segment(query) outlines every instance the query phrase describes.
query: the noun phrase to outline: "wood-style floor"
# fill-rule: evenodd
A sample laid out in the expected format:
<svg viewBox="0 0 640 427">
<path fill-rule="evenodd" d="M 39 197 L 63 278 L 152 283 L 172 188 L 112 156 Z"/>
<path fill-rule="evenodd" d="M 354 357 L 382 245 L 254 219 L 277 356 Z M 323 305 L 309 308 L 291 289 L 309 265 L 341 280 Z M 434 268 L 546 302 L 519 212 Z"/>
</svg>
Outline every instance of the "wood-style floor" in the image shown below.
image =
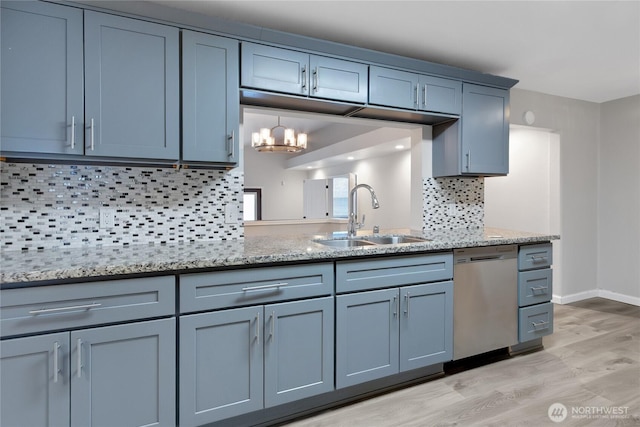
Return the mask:
<svg viewBox="0 0 640 427">
<path fill-rule="evenodd" d="M 517 356 L 472 369 L 447 375 L 438 379 L 390 393 L 289 423 L 288 427 L 326 427 L 471 426 L 616 426 L 640 425 L 640 307 L 597 298 L 567 305 L 554 305 L 555 321 L 554 334 L 543 339 L 544 350 Z M 552 422 L 548 414 L 549 407 L 555 403 L 562 403 L 567 409 L 567 418 L 560 422 Z M 601 415 L 597 411 L 616 411 L 618 415 Z M 596 413 L 589 417 L 586 412 Z"/>
</svg>

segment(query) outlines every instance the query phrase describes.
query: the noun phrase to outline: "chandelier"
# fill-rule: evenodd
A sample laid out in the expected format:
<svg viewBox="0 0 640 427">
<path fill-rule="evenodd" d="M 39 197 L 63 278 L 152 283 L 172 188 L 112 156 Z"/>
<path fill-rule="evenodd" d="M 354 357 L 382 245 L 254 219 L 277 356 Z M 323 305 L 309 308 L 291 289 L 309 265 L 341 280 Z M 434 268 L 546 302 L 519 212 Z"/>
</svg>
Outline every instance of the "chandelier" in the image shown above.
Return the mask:
<svg viewBox="0 0 640 427">
<path fill-rule="evenodd" d="M 303 133 L 298 133 L 297 138 L 294 129 L 288 128 L 280 124 L 280 118 L 278 115 L 278 125 L 272 128 L 261 128 L 259 132 L 252 132 L 252 147 L 260 152 L 298 152 L 307 148 L 307 134 Z M 276 136 L 276 131 L 281 135 L 278 139 Z"/>
</svg>

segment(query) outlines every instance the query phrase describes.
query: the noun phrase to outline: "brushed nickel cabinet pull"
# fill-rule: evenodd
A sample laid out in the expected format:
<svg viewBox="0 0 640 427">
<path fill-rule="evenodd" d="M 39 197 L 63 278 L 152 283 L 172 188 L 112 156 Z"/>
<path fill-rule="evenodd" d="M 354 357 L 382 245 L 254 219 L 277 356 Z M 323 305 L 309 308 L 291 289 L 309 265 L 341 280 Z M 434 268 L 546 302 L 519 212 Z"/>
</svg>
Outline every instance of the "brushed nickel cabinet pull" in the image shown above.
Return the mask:
<svg viewBox="0 0 640 427">
<path fill-rule="evenodd" d="M 36 310 L 32 310 L 28 312 L 31 315 L 47 314 L 52 313 L 67 311 L 74 310 L 82 310 L 80 309 L 88 310 L 99 307 L 103 304 L 97 303 L 88 304 L 73 306 L 62 307 L 52 308 L 44 309 L 46 308 Z"/>
</svg>

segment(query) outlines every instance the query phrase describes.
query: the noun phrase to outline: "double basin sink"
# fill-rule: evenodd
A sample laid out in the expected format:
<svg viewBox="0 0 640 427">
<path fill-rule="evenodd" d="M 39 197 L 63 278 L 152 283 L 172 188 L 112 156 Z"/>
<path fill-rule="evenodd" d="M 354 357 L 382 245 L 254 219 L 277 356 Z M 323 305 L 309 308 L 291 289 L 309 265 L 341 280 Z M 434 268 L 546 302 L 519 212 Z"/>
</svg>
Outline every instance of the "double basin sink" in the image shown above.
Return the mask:
<svg viewBox="0 0 640 427">
<path fill-rule="evenodd" d="M 345 238 L 325 239 L 315 240 L 315 242 L 323 245 L 335 247 L 357 247 L 381 245 L 399 244 L 406 243 L 421 243 L 431 241 L 428 239 L 406 235 L 388 235 L 386 236 L 364 236 L 353 238 Z"/>
</svg>

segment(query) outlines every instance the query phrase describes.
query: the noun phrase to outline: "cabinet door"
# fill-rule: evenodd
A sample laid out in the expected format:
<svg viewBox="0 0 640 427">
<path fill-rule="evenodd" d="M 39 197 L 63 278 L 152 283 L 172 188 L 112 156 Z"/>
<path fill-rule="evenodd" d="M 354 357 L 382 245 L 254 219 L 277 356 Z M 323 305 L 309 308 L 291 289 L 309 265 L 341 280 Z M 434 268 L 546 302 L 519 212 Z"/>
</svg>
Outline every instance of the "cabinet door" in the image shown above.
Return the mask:
<svg viewBox="0 0 640 427">
<path fill-rule="evenodd" d="M 265 390 L 265 407 L 274 406 L 334 390 L 334 320 L 333 297 L 315 299 L 270 305 L 265 306 L 264 342 Z"/>
<path fill-rule="evenodd" d="M 364 64 L 332 58 L 312 55 L 310 58 L 311 82 L 311 91 L 310 95 L 314 97 L 331 99 L 362 103 L 366 103 L 368 98 L 368 66 Z"/>
<path fill-rule="evenodd" d="M 413 73 L 381 67 L 370 66 L 370 85 L 369 102 L 372 104 L 409 109 L 416 109 L 418 104 L 418 75 Z"/>
<path fill-rule="evenodd" d="M 401 305 L 400 340 L 400 370 L 404 371 L 451 360 L 453 352 L 453 281 L 443 282 L 405 287 L 400 290 Z"/>
<path fill-rule="evenodd" d="M 397 289 L 382 290 L 336 296 L 336 388 L 341 388 L 394 374 L 399 372 L 399 305 Z"/>
<path fill-rule="evenodd" d="M 85 97 L 86 155 L 97 156 L 177 160 L 179 156 L 179 33 L 177 28 L 85 10 Z"/>
<path fill-rule="evenodd" d="M 238 163 L 239 155 L 238 136 L 239 128 L 239 50 L 237 41 L 216 36 L 188 31 L 182 31 L 182 161 L 222 163 L 233 165 Z"/>
<path fill-rule="evenodd" d="M 424 75 L 420 75 L 419 79 L 420 95 L 420 102 L 419 109 L 427 111 L 440 112 L 438 113 L 461 114 L 462 98 L 462 83 L 459 81 L 455 81 L 447 79 Z"/>
<path fill-rule="evenodd" d="M 302 95 L 308 95 L 309 67 L 309 54 L 250 43 L 242 43 L 241 72 L 241 86 L 246 87 Z"/>
<path fill-rule="evenodd" d="M 263 408 L 263 345 L 262 332 L 263 306 L 259 306 L 184 316 L 180 317 L 180 389 L 179 400 L 180 426 L 197 426 Z"/>
<path fill-rule="evenodd" d="M 38 426 L 69 426 L 70 420 L 69 345 L 69 333 L 57 333 L 33 337 L 4 340 L 0 345 L 0 393 L 2 397 L 0 401 L 0 425 L 7 427 Z"/>
<path fill-rule="evenodd" d="M 462 172 L 472 174 L 483 174 L 500 175 L 508 173 L 509 159 L 509 119 L 507 114 L 509 102 L 509 91 L 500 89 L 468 84 L 464 84 L 463 89 L 462 147 Z"/>
<path fill-rule="evenodd" d="M 2 128 L 1 145 L 3 151 L 38 153 L 83 154 L 83 115 L 84 110 L 83 87 L 83 18 L 81 9 L 39 2 L 18 2 L 3 1 L 1 16 L 1 118 Z"/>
<path fill-rule="evenodd" d="M 75 331 L 71 332 L 71 402 L 71 426 L 175 426 L 175 365 L 176 361 L 175 318 L 166 319 Z"/>
</svg>

